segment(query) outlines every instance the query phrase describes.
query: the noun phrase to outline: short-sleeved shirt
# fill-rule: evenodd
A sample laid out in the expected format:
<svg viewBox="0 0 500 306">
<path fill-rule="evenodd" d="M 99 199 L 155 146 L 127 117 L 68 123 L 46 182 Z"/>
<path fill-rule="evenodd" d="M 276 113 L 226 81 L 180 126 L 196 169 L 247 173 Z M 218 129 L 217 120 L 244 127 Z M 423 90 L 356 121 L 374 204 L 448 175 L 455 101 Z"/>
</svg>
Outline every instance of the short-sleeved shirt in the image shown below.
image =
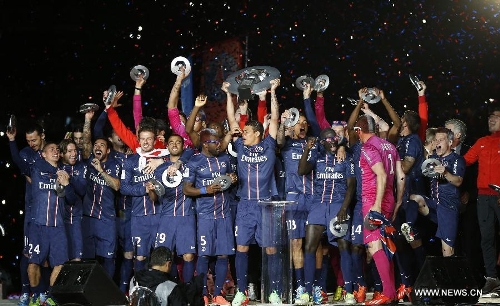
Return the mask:
<svg viewBox="0 0 500 306">
<path fill-rule="evenodd" d="M 433 178 L 431 181 L 431 194 L 432 198 L 436 199 L 438 204 L 447 204 L 447 206 L 457 208 L 460 203 L 460 192 L 459 188 L 450 183 L 446 179 L 442 179 Z M 444 157 L 440 157 L 436 155 L 431 155 L 430 158 L 435 158 L 439 160 L 449 173 L 457 176 L 464 177 L 466 167 L 464 158 L 454 152 L 452 152 Z"/>
<path fill-rule="evenodd" d="M 164 196 L 160 199 L 161 209 L 161 216 L 187 216 L 195 214 L 194 206 L 192 198 L 184 195 L 183 190 L 183 185 L 181 181 L 178 186 L 174 187 L 169 187 L 165 186 L 165 192 Z M 158 181 L 165 185 L 168 181 L 168 177 L 167 172 L 168 167 L 173 164 L 168 158 L 166 162 L 161 165 L 155 170 L 154 174 L 154 178 Z M 184 171 L 184 165 L 179 170 L 182 174 Z"/>
<path fill-rule="evenodd" d="M 218 156 L 207 156 L 202 153 L 194 154 L 186 165 L 186 168 L 184 172 L 184 181 L 192 183 L 195 188 L 200 188 L 208 186 L 214 183 L 214 180 L 221 175 L 226 175 L 232 172 L 231 164 L 228 155 L 224 153 Z M 229 198 L 226 191 L 223 191 L 212 194 L 204 194 L 196 198 L 196 211 L 199 218 L 206 219 L 229 218 L 231 217 L 229 202 Z"/>
<path fill-rule="evenodd" d="M 87 162 L 85 177 L 87 180 L 87 189 L 83 201 L 83 214 L 87 216 L 94 217 L 100 219 L 114 220 L 116 215 L 115 206 L 115 201 L 116 191 L 110 186 L 106 182 L 102 176 L 91 164 L 92 156 Z M 108 156 L 108 160 L 100 165 L 107 174 L 115 178 L 120 178 L 120 174 L 122 170 L 121 162 L 113 158 Z"/>
<path fill-rule="evenodd" d="M 405 187 L 405 195 L 416 194 L 423 194 L 425 190 L 425 184 L 424 186 L 425 179 L 421 171 L 421 166 L 424 160 L 424 151 L 422 142 L 417 134 L 409 134 L 409 135 L 400 137 L 396 146 L 399 155 L 402 160 L 407 156 L 413 158 L 415 160 L 413 165 L 406 174 Z"/>
<path fill-rule="evenodd" d="M 274 170 L 276 155 L 276 140 L 268 135 L 262 141 L 255 145 L 251 146 L 245 146 L 241 138 L 237 139 L 234 144 L 238 155 L 238 162 L 237 167 L 240 186 L 239 195 L 241 199 L 253 200 L 268 199 L 272 196 L 276 195 L 274 176 Z"/>
<path fill-rule="evenodd" d="M 139 164 L 140 155 L 136 153 L 128 157 L 124 160 L 123 171 L 121 177 L 120 192 L 126 196 L 131 196 L 132 200 L 132 216 L 142 216 L 156 214 L 160 207 L 154 203 L 146 192 L 146 184 L 150 179 L 154 178 L 154 173 L 145 173 L 140 169 Z"/>
<path fill-rule="evenodd" d="M 310 173 L 305 175 L 298 175 L 298 166 L 306 144 L 306 139 L 297 139 L 287 138 L 284 147 L 280 150 L 284 161 L 286 177 L 285 188 L 286 192 L 290 192 L 290 191 L 308 195 L 312 195 L 314 186 L 314 173 Z"/>
<path fill-rule="evenodd" d="M 349 154 L 344 161 L 339 162 L 336 156 L 326 152 L 322 149 L 317 147 L 313 147 L 308 158 L 308 163 L 314 164 L 314 193 L 316 197 L 320 197 L 322 203 L 338 203 L 339 201 L 343 201 L 347 190 L 347 179 L 354 176 L 354 165 L 351 157 Z"/>
</svg>

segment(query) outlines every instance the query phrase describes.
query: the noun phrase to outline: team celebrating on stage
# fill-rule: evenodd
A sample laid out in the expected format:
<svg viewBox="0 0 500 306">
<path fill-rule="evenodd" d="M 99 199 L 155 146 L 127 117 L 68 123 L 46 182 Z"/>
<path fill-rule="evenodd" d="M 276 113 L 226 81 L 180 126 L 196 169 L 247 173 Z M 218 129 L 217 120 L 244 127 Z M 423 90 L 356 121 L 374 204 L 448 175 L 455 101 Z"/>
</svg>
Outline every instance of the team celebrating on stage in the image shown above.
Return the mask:
<svg viewBox="0 0 500 306">
<path fill-rule="evenodd" d="M 423 239 L 428 232 L 440 240 L 442 256 L 466 256 L 479 282 L 484 277 L 483 294 L 498 290 L 495 216 L 500 219 L 499 193 L 491 186 L 500 185 L 500 171 L 495 170 L 500 161 L 500 108 L 492 108 L 487 122 L 491 135 L 483 137 L 470 147 L 465 144 L 466 125 L 454 117 L 436 127 L 429 127 L 425 82 L 417 81 L 418 111 L 408 110 L 400 117 L 392 108 L 383 90 L 376 88 L 362 88 L 347 122 L 325 116 L 325 86 L 318 88 L 307 82 L 302 83 L 303 100 L 302 111 L 287 109 L 281 112 L 277 94 L 281 79 L 265 80 L 268 89 L 255 94 L 259 100 L 256 114 L 251 113 L 249 101 L 230 93 L 228 81 L 220 85 L 227 99 L 225 122 L 207 122 L 205 111 L 207 97 L 199 94 L 190 115 L 183 114 L 178 108 L 181 84 L 190 72 L 181 67 L 168 98 L 168 119 L 143 117 L 141 95 L 146 79 L 142 74 L 136 78 L 133 99 L 134 127 L 126 127 L 116 111 L 123 92 L 104 91 L 104 109 L 95 120 L 95 108 L 84 111 L 84 123 L 58 142 L 46 140 L 43 127 L 38 124 L 22 127 L 28 146 L 19 150 L 16 144 L 17 128 L 13 127 L 7 131 L 12 159 L 26 179 L 24 239 L 25 243 L 21 258 L 22 294 L 19 305 L 56 305 L 57 299 L 50 293 L 64 262 L 96 259 L 111 278 L 116 277 L 121 290 L 128 294 L 130 280 L 136 272 L 147 269 L 152 249 L 162 247 L 170 249 L 177 259 L 170 273 L 180 282 L 189 282 L 195 275 L 211 273 L 216 276 L 213 287 L 204 278 L 203 297 L 205 305 L 246 305 L 255 296 L 249 283 L 250 245 L 255 244 L 263 248 L 269 268 L 266 272 L 272 286 L 267 302 L 278 305 L 283 302 L 277 253 L 262 217 L 260 201 L 283 200 L 296 202 L 285 211 L 293 273 L 294 304 L 328 304 L 327 271 L 333 268 L 337 284 L 332 299 L 347 304 L 382 305 L 412 300 L 413 283 L 428 254 Z M 392 122 L 392 127 L 369 107 L 380 100 Z M 230 303 L 225 285 L 228 273 L 234 279 L 235 291 Z M 474 256 L 481 249 L 484 266 Z M 270 112 L 266 98 L 270 94 Z M 370 300 L 366 296 L 374 288 Z"/>
</svg>

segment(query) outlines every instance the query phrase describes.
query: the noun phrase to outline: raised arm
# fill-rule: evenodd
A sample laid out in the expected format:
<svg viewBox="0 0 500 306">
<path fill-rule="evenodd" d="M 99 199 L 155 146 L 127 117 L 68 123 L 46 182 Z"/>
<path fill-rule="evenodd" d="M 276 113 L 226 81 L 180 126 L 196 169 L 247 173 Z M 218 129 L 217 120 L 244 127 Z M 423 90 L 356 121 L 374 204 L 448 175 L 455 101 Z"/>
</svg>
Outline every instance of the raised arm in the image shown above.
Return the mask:
<svg viewBox="0 0 500 306">
<path fill-rule="evenodd" d="M 194 147 L 196 148 L 200 146 L 199 134 L 198 133 L 194 131 L 194 126 L 196 118 L 196 116 L 200 109 L 205 105 L 207 100 L 207 96 L 205 95 L 199 95 L 196 99 L 191 114 L 188 119 L 186 123 L 186 131 L 188 134 L 192 142 Z"/>
<path fill-rule="evenodd" d="M 315 106 L 314 104 L 316 119 L 317 121 L 321 130 L 331 127 L 326 118 L 326 117 L 324 109 L 324 99 L 323 92 L 317 92 Z"/>
<path fill-rule="evenodd" d="M 94 111 L 90 111 L 86 113 L 85 114 L 85 119 L 83 129 L 83 142 L 82 157 L 83 159 L 87 159 L 90 157 L 92 150 L 91 126 L 91 121 L 94 115 Z"/>
<path fill-rule="evenodd" d="M 142 92 L 142 88 L 145 82 L 145 81 L 142 74 L 140 74 L 138 79 L 136 81 L 134 90 L 133 103 L 133 109 L 134 125 L 137 131 L 140 122 L 142 119 L 142 98 L 141 96 Z"/>
<path fill-rule="evenodd" d="M 270 81 L 271 85 L 271 115 L 269 123 L 269 134 L 272 138 L 276 139 L 278 130 L 279 107 L 279 105 L 277 99 L 276 92 L 275 92 L 280 83 L 280 79 L 275 79 Z"/>
<path fill-rule="evenodd" d="M 311 103 L 311 98 L 310 98 L 312 90 L 311 86 L 307 83 L 304 87 L 303 95 L 304 101 L 304 111 L 308 122 L 311 127 L 312 133 L 314 137 L 319 137 L 319 135 L 321 131 L 320 125 L 319 125 L 314 111 L 313 110 Z"/>
<path fill-rule="evenodd" d="M 104 128 L 107 118 L 107 113 L 105 109 L 104 111 L 102 111 L 95 123 L 94 126 L 93 133 L 95 138 L 101 138 L 105 137 L 104 132 Z"/>
<path fill-rule="evenodd" d="M 228 90 L 230 83 L 226 82 L 223 82 L 221 90 L 222 89 L 226 94 L 226 98 L 227 96 L 226 103 L 226 107 L 227 117 L 230 131 L 234 129 L 233 128 L 239 127 L 237 120 L 236 122 L 234 106 L 231 93 Z"/>
<path fill-rule="evenodd" d="M 178 108 L 178 104 L 181 86 L 183 81 L 187 76 L 184 71 L 184 67 L 181 67 L 180 69 L 182 73 L 178 75 L 174 84 L 171 90 L 167 106 L 168 112 L 168 116 L 171 127 L 174 133 L 180 135 L 185 140 L 184 147 L 194 147 L 189 136 L 185 129 L 184 125 L 181 122 L 179 115 L 180 113 Z"/>
<path fill-rule="evenodd" d="M 262 123 L 264 123 L 265 118 L 268 112 L 267 111 L 267 104 L 266 99 L 267 91 L 263 91 L 259 93 L 258 92 L 259 99 L 257 109 L 257 120 Z"/>
<path fill-rule="evenodd" d="M 354 110 L 352 111 L 347 123 L 347 132 L 349 135 L 349 145 L 351 146 L 358 141 L 359 138 L 357 134 L 354 130 L 354 125 L 356 122 L 358 118 L 364 103 L 362 97 L 362 96 L 367 90 L 367 88 L 363 88 L 358 91 L 359 101 Z"/>
<path fill-rule="evenodd" d="M 392 122 L 393 122 L 393 126 L 389 129 L 387 136 L 388 141 L 392 143 L 397 143 L 397 140 L 399 136 L 399 131 L 402 123 L 400 118 L 389 102 L 385 96 L 384 92 L 381 90 L 379 90 L 379 94 L 381 98 L 382 103 L 386 109 Z"/>
<path fill-rule="evenodd" d="M 387 134 L 389 130 L 389 125 L 380 117 L 372 111 L 369 107 L 367 103 L 363 103 L 363 106 L 361 110 L 366 115 L 371 116 L 374 120 L 374 121 L 379 128 L 378 130 L 379 134 L 379 137 L 386 139 L 387 138 Z"/>
<path fill-rule="evenodd" d="M 115 108 L 119 106 L 118 101 L 118 92 L 113 101 L 110 105 L 106 105 L 106 110 L 110 123 L 116 134 L 122 141 L 125 144 L 134 152 L 140 146 L 137 137 L 133 132 L 128 129 L 119 117 L 118 113 L 117 113 Z"/>
<path fill-rule="evenodd" d="M 30 175 L 30 168 L 29 166 L 21 156 L 18 148 L 15 139 L 17 133 L 17 129 L 12 129 L 14 130 L 8 130 L 7 129 L 6 134 L 9 140 L 9 146 L 11 154 L 11 157 L 14 163 L 20 169 L 21 173 L 27 177 L 31 176 Z"/>
<path fill-rule="evenodd" d="M 420 81 L 419 80 L 419 85 L 420 83 L 422 89 L 421 90 L 417 90 L 418 94 L 418 113 L 420 117 L 421 121 L 420 129 L 419 132 L 419 136 L 421 140 L 425 142 L 425 133 L 427 129 L 428 125 L 428 104 L 426 100 L 425 92 L 426 90 L 426 86 L 424 82 Z"/>
</svg>

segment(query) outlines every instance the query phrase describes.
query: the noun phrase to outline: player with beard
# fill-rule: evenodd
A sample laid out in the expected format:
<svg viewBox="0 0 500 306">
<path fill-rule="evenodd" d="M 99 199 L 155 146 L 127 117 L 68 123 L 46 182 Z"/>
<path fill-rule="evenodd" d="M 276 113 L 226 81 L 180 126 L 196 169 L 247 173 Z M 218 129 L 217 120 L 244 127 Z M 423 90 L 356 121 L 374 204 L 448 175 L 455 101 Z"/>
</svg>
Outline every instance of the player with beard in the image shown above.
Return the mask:
<svg viewBox="0 0 500 306">
<path fill-rule="evenodd" d="M 306 235 L 306 226 L 307 214 L 306 203 L 312 201 L 313 197 L 313 174 L 299 175 L 298 170 L 299 162 L 306 146 L 306 137 L 309 130 L 309 124 L 306 116 L 300 114 L 297 122 L 294 126 L 290 127 L 290 136 L 285 136 L 285 127 L 284 122 L 292 115 L 287 109 L 282 115 L 277 137 L 277 143 L 280 148 L 280 152 L 283 158 L 285 171 L 285 192 L 287 201 L 295 201 L 299 204 L 287 208 L 287 223 L 292 249 L 292 257 L 294 268 L 296 293 L 294 302 L 300 304 L 309 302 L 309 295 L 306 290 L 304 280 L 304 253 L 302 249 L 303 239 Z M 310 95 L 312 90 L 310 84 L 305 84 L 303 94 L 305 107 L 310 109 L 313 121 L 315 121 L 314 115 L 310 102 Z M 311 124 L 317 126 L 316 121 Z"/>
<path fill-rule="evenodd" d="M 183 153 L 183 139 L 181 136 L 174 134 L 167 139 L 167 148 L 170 154 L 164 158 L 165 162 L 158 167 L 154 173 L 154 178 L 165 185 L 173 185 L 171 186 L 165 186 L 165 194 L 159 200 L 161 206 L 161 211 L 155 246 L 164 246 L 174 251 L 178 255 L 182 255 L 183 260 L 182 279 L 186 282 L 190 281 L 194 274 L 195 266 L 196 228 L 195 209 L 193 199 L 184 195 L 181 175 L 176 177 L 169 174 L 168 168 L 180 158 Z M 181 165 L 180 174 L 184 171 L 185 167 Z M 178 269 L 173 261 L 174 270 Z M 179 185 L 173 186 L 175 181 Z"/>
<path fill-rule="evenodd" d="M 15 138 L 18 130 L 15 128 L 6 130 L 6 134 L 9 140 L 9 144 L 12 160 L 20 170 L 21 174 L 25 176 L 26 180 L 25 189 L 24 226 L 23 228 L 24 238 L 24 246 L 23 253 L 20 258 L 20 268 L 22 288 L 19 306 L 27 306 L 29 303 L 30 284 L 28 276 L 29 238 L 29 229 L 32 220 L 31 213 L 31 201 L 32 197 L 31 192 L 31 183 L 30 174 L 31 168 L 35 161 L 42 158 L 41 151 L 45 143 L 45 136 L 43 128 L 37 124 L 33 124 L 28 126 L 25 132 L 25 138 L 28 145 L 19 152 Z"/>
<path fill-rule="evenodd" d="M 65 208 L 64 221 L 66 232 L 68 239 L 68 254 L 70 260 L 79 261 L 81 260 L 83 251 L 82 224 L 82 199 L 85 194 L 87 181 L 84 176 L 86 169 L 86 165 L 82 162 L 78 161 L 78 151 L 76 143 L 70 139 L 64 139 L 59 144 L 59 149 L 61 156 L 61 161 L 59 169 L 66 171 L 70 177 L 70 183 L 75 192 L 75 196 L 69 197 L 67 194 L 65 198 Z"/>
<path fill-rule="evenodd" d="M 216 276 L 214 294 L 212 302 L 219 305 L 231 305 L 222 295 L 222 291 L 228 267 L 228 256 L 234 254 L 234 238 L 233 225 L 226 190 L 223 190 L 221 185 L 213 182 L 220 175 L 230 175 L 232 184 L 238 179 L 232 171 L 228 154 L 220 154 L 220 139 L 214 130 L 205 129 L 200 132 L 201 153 L 195 155 L 188 161 L 184 175 L 184 183 L 183 190 L 185 195 L 196 198 L 198 252 L 197 273 L 206 274 L 208 270 L 209 258 L 213 256 L 217 256 L 215 271 Z M 208 305 L 208 294 L 205 277 L 204 282 L 204 295 L 205 305 Z"/>
<path fill-rule="evenodd" d="M 312 188 L 313 184 L 313 177 L 312 173 L 307 175 L 299 175 L 297 171 L 300 158 L 302 156 L 306 142 L 306 137 L 308 129 L 308 123 L 305 115 L 300 115 L 299 119 L 295 125 L 291 127 L 292 131 L 290 137 L 285 137 L 285 128 L 284 123 L 291 115 L 288 109 L 281 115 L 281 123 L 278 132 L 277 141 L 279 146 L 281 146 L 280 152 L 283 158 L 285 171 L 285 192 L 287 201 L 295 201 L 299 204 L 287 208 L 287 219 L 286 221 L 291 242 L 293 263 L 294 264 L 295 286 L 296 295 L 295 298 L 296 303 L 309 302 L 309 296 L 304 294 L 306 293 L 304 283 L 304 256 L 302 248 L 302 241 L 305 236 L 306 212 L 305 206 L 308 201 L 312 200 L 313 192 Z"/>
<path fill-rule="evenodd" d="M 402 299 L 406 296 L 410 301 L 412 288 L 414 280 L 412 273 L 413 269 L 411 261 L 411 254 L 405 253 L 403 243 L 408 242 L 412 248 L 418 267 L 422 268 L 426 255 L 416 223 L 418 216 L 418 204 L 408 197 L 412 194 L 425 195 L 425 179 L 421 172 L 421 166 L 424 159 L 424 148 L 421 140 L 418 134 L 421 124 L 421 120 L 418 113 L 414 111 L 408 110 L 403 115 L 401 119 L 400 135 L 396 147 L 401 158 L 402 166 L 406 176 L 406 182 L 404 198 L 401 207 L 396 206 L 393 221 L 394 225 L 399 231 L 402 237 L 396 240 L 396 245 L 400 245 L 396 257 L 400 273 L 401 283 L 398 289 L 398 299 Z"/>
<path fill-rule="evenodd" d="M 320 134 L 320 141 L 321 147 L 316 146 L 316 139 L 309 139 L 299 162 L 297 174 L 302 175 L 313 173 L 314 177 L 314 195 L 311 201 L 306 202 L 307 218 L 304 258 L 305 283 L 306 293 L 312 293 L 314 304 L 322 304 L 321 288 L 318 288 L 318 284 L 313 284 L 317 249 L 320 245 L 322 235 L 331 218 L 337 217 L 339 223 L 347 221 L 348 209 L 355 191 L 354 167 L 351 163 L 351 158 L 339 162 L 336 156 L 339 138 L 331 128 L 326 128 Z M 345 239 L 336 239 L 329 234 L 330 243 L 338 243 L 341 254 L 341 266 L 346 292 L 352 295 L 353 282 L 351 273 L 350 243 Z"/>
<path fill-rule="evenodd" d="M 115 268 L 115 261 L 114 263 L 117 236 L 115 223 L 116 221 L 115 202 L 116 192 L 120 187 L 121 162 L 109 156 L 111 151 L 108 139 L 98 138 L 94 141 L 93 152 L 87 163 L 87 170 L 85 174 L 87 181 L 87 189 L 83 201 L 83 210 L 82 227 L 84 247 L 83 250 L 83 258 L 92 258 L 99 257 L 103 262 L 103 266 L 110 277 L 113 277 Z"/>
</svg>

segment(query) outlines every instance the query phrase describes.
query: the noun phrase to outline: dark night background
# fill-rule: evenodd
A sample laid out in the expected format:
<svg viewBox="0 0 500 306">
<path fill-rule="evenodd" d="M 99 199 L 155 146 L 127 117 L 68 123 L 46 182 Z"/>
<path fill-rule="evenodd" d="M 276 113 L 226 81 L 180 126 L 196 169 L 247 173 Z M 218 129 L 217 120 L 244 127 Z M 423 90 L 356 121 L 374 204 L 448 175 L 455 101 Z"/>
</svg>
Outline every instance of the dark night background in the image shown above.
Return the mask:
<svg viewBox="0 0 500 306">
<path fill-rule="evenodd" d="M 417 94 L 407 76 L 413 73 L 426 83 L 431 126 L 443 125 L 444 120 L 454 117 L 463 120 L 469 128 L 467 143 L 487 134 L 487 105 L 497 102 L 499 90 L 498 57 L 500 3 L 496 0 L 350 1 L 342 0 L 310 1 L 256 0 L 234 1 L 95 1 L 86 1 L 0 1 L 0 56 L 2 60 L 0 129 L 4 129 L 9 114 L 15 114 L 19 119 L 18 143 L 21 149 L 25 143 L 22 127 L 29 120 L 43 120 L 49 140 L 60 140 L 70 125 L 83 117 L 77 111 L 82 103 L 100 101 L 103 91 L 113 84 L 126 92 L 120 112 L 126 123 L 131 125 L 131 100 L 134 83 L 129 76 L 130 68 L 139 63 L 149 68 L 151 75 L 143 90 L 143 115 L 158 117 L 165 116 L 166 100 L 176 76 L 170 72 L 170 62 L 177 56 L 193 56 L 193 71 L 195 95 L 207 87 L 200 84 L 203 49 L 229 38 L 238 38 L 242 43 L 247 66 L 263 65 L 276 67 L 281 73 L 281 85 L 278 91 L 279 101 L 286 108 L 301 105 L 301 92 L 292 85 L 299 76 L 327 74 L 331 82 L 325 93 L 327 119 L 346 119 L 353 108 L 345 98 L 356 97 L 359 88 L 376 86 L 384 90 L 389 100 L 400 115 L 407 109 L 417 109 Z M 0 223 L 5 229 L 5 235 L 0 237 L 0 265 L 13 279 L 11 290 L 19 291 L 17 256 L 22 249 L 22 237 L 24 180 L 12 166 L 6 137 L 2 135 L 0 157 Z M 380 105 L 373 105 L 374 111 L 389 120 Z"/>
</svg>

